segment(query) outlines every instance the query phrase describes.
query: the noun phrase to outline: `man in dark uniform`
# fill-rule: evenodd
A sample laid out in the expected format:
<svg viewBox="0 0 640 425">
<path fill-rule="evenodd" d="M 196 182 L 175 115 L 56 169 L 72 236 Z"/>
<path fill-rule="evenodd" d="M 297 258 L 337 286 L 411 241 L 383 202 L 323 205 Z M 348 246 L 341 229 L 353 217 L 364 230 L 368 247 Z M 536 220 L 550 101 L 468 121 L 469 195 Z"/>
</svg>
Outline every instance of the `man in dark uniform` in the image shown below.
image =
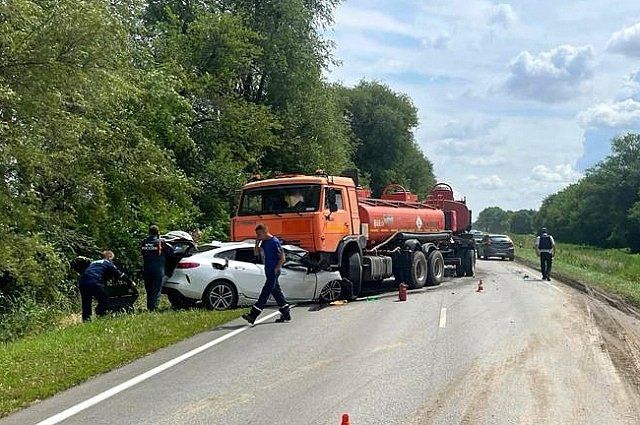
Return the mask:
<svg viewBox="0 0 640 425">
<path fill-rule="evenodd" d="M 132 284 L 134 283 L 113 264 L 114 253 L 110 251 L 105 251 L 102 253 L 103 259 L 91 262 L 81 276 L 79 283 L 79 287 L 82 301 L 82 321 L 86 322 L 91 320 L 92 312 L 92 301 L 95 297 L 98 302 L 96 309 L 97 316 L 103 316 L 106 311 L 106 296 L 104 290 L 104 284 L 106 280 L 112 277 L 124 280 Z"/>
<path fill-rule="evenodd" d="M 251 311 L 241 316 L 251 324 L 253 324 L 266 305 L 270 295 L 272 295 L 280 308 L 279 309 L 281 316 L 275 321 L 280 323 L 291 320 L 290 309 L 278 282 L 278 278 L 285 260 L 285 257 L 279 239 L 269 233 L 265 224 L 260 224 L 255 228 L 256 236 L 256 240 L 254 252 L 257 257 L 262 252 L 264 260 L 264 265 L 266 280 L 258 300 L 252 307 Z"/>
<path fill-rule="evenodd" d="M 147 309 L 153 311 L 157 309 L 165 271 L 166 258 L 173 253 L 173 247 L 165 241 L 159 235 L 159 227 L 152 224 L 149 228 L 149 236 L 141 242 L 141 252 L 143 259 L 143 276 L 147 297 Z"/>
<path fill-rule="evenodd" d="M 541 267 L 542 279 L 549 281 L 551 280 L 550 275 L 555 246 L 555 243 L 553 237 L 547 233 L 547 229 L 543 227 L 540 230 L 539 235 L 536 239 L 536 247 L 541 263 Z"/>
</svg>

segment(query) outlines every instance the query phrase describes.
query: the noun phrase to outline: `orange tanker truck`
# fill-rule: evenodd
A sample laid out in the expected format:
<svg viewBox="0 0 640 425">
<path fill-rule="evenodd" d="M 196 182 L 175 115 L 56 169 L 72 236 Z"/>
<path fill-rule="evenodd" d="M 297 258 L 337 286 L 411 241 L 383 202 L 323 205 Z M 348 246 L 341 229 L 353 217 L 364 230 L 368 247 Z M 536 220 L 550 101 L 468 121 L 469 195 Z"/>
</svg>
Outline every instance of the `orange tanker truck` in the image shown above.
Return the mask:
<svg viewBox="0 0 640 425">
<path fill-rule="evenodd" d="M 454 200 L 452 187 L 439 182 L 423 202 L 419 202 L 416 195 L 395 184 L 386 186 L 379 198 L 372 198 L 370 192 L 358 185 L 357 174 L 333 176 L 318 172 L 314 175 L 284 175 L 269 179 L 253 181 L 244 186 L 236 214 L 231 223 L 231 240 L 236 241 L 255 238 L 254 228 L 259 223 L 265 223 L 272 233 L 288 244 L 297 245 L 310 252 L 311 258 L 322 268 L 340 270 L 343 277 L 352 282 L 354 295 L 358 296 L 363 282 L 381 282 L 390 276 L 408 284 L 410 288 L 419 288 L 425 285 L 437 285 L 442 281 L 446 269 L 454 269 L 457 276 L 473 276 L 475 267 L 475 247 L 472 235 L 467 233 L 471 226 L 471 211 L 466 207 L 465 200 Z"/>
</svg>

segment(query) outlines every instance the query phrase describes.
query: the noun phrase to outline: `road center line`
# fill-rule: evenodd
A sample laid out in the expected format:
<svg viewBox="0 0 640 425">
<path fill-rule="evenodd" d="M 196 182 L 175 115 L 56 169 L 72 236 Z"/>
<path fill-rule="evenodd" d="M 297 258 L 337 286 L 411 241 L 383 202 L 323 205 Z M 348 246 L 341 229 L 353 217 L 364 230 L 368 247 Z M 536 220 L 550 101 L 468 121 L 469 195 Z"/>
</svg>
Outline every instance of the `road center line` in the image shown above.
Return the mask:
<svg viewBox="0 0 640 425">
<path fill-rule="evenodd" d="M 56 424 L 76 414 L 113 396 L 146 380 L 188 359 L 206 350 L 251 328 L 251 324 L 230 332 L 218 338 L 189 351 L 150 370 L 126 381 L 99 394 L 69 408 L 36 424 L 38 425 L 51 425 Z M 276 311 L 254 322 L 257 324 L 261 323 L 279 314 L 280 312 Z M 296 307 L 292 305 L 291 308 Z"/>
<path fill-rule="evenodd" d="M 446 318 L 447 308 L 441 308 L 439 323 L 439 327 L 442 328 L 446 327 Z"/>
</svg>

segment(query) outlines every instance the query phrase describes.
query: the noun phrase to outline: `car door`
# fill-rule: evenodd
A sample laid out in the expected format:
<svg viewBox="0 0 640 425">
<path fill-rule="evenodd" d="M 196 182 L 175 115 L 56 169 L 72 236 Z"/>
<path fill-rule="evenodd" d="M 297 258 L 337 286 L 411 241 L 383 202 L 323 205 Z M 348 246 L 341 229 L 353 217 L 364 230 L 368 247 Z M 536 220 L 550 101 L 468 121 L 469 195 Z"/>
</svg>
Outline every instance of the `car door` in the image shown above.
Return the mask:
<svg viewBox="0 0 640 425">
<path fill-rule="evenodd" d="M 229 259 L 229 265 L 228 269 L 233 277 L 234 283 L 238 286 L 238 291 L 248 298 L 253 299 L 258 298 L 265 281 L 265 276 L 263 266 L 257 263 L 252 248 L 239 248 L 234 251 L 231 259 L 231 255 L 223 257 Z"/>
<path fill-rule="evenodd" d="M 282 268 L 279 280 L 280 285 L 285 297 L 289 301 L 296 301 L 311 300 L 314 298 L 316 290 L 316 275 L 313 273 L 307 273 L 307 268 L 303 266 L 291 265 L 290 266 Z"/>
</svg>

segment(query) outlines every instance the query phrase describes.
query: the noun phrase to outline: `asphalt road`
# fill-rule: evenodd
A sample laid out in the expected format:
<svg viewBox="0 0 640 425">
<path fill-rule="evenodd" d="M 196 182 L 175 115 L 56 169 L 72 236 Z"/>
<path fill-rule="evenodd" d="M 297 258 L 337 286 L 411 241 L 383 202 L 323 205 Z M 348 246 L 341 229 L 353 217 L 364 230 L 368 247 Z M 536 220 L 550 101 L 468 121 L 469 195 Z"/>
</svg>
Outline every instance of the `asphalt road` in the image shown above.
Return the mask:
<svg viewBox="0 0 640 425">
<path fill-rule="evenodd" d="M 339 424 L 341 413 L 349 412 L 352 424 L 640 424 L 639 324 L 623 314 L 561 284 L 523 278 L 533 271 L 512 262 L 479 261 L 476 278 L 448 279 L 441 287 L 410 293 L 407 302 L 397 302 L 393 292 L 379 299 L 323 308 L 314 305 L 300 306 L 293 310 L 294 322 L 278 325 L 273 318 L 242 332 L 63 421 L 68 424 Z M 244 327 L 241 320 L 160 351 L 123 368 L 97 378 L 0 421 L 0 425 L 37 423 L 215 338 Z M 478 278 L 484 280 L 484 292 L 476 292 Z"/>
</svg>

